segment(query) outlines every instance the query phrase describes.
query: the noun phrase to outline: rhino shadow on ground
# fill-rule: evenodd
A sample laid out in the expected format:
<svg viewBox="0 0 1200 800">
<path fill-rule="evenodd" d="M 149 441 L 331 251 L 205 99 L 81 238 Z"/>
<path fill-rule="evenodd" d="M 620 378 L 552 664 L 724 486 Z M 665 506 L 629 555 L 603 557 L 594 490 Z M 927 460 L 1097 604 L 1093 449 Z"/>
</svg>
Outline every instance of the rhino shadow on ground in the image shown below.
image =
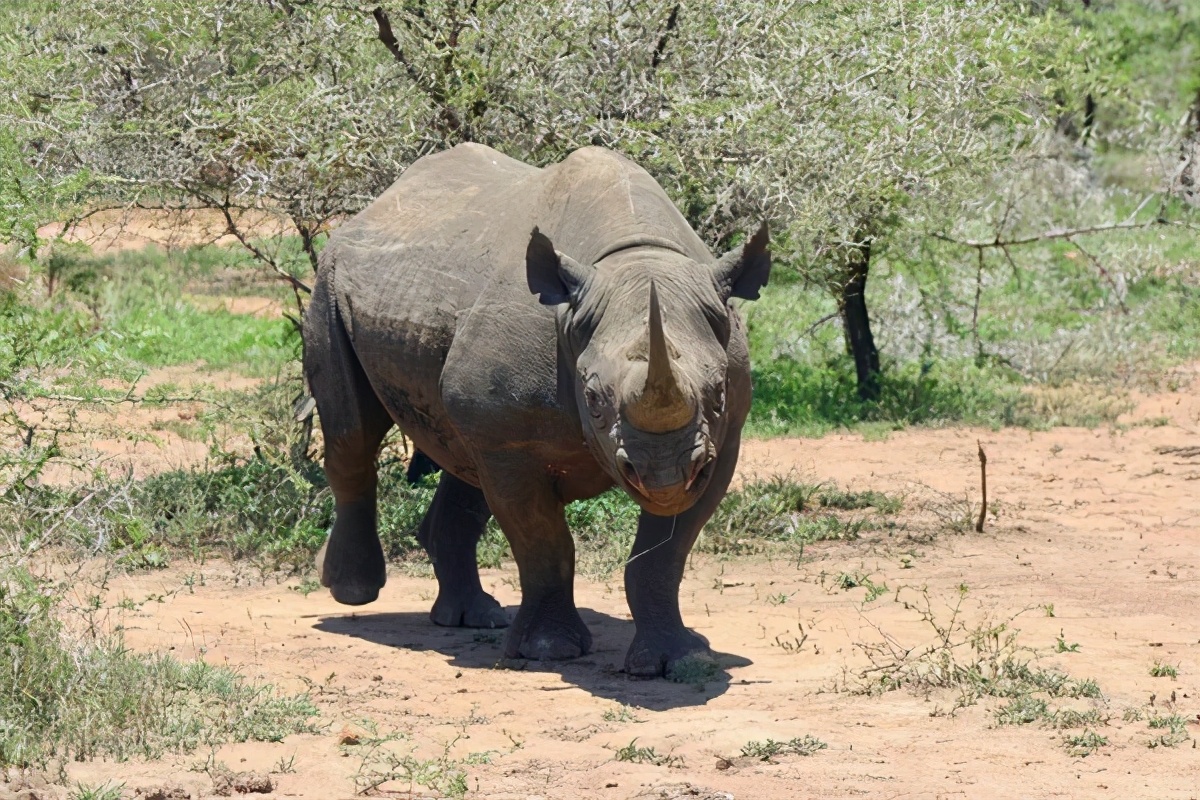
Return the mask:
<svg viewBox="0 0 1200 800">
<path fill-rule="evenodd" d="M 632 621 L 586 608 L 579 608 L 581 616 L 593 634 L 593 651 L 585 656 L 567 661 L 503 660 L 504 629 L 493 630 L 437 627 L 424 612 L 349 613 L 342 615 L 320 617 L 313 627 L 320 631 L 353 637 L 384 646 L 413 651 L 433 651 L 450 657 L 449 666 L 467 669 L 493 670 L 498 667 L 560 676 L 562 680 L 596 696 L 657 711 L 704 704 L 727 691 L 731 683 L 739 683 L 727 670 L 750 665 L 751 661 L 741 656 L 713 652 L 721 669 L 701 684 L 676 683 L 671 681 L 631 679 L 621 671 L 626 651 L 635 633 Z M 568 687 L 555 685 L 543 687 L 547 692 Z"/>
</svg>

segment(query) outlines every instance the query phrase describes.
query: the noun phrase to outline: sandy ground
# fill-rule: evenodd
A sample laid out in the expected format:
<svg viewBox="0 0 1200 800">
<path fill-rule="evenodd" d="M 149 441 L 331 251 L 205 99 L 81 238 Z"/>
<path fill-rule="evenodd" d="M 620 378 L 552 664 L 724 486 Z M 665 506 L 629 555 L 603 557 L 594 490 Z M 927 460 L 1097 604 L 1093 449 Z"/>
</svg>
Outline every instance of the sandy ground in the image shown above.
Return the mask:
<svg viewBox="0 0 1200 800">
<path fill-rule="evenodd" d="M 152 244 L 166 249 L 189 247 L 204 244 L 230 245 L 239 242 L 229 231 L 228 223 L 218 210 L 154 211 L 138 209 L 116 208 L 96 212 L 81 220 L 65 224 L 57 223 L 44 226 L 38 230 L 39 237 L 48 240 L 60 236 L 67 241 L 87 244 L 94 252 L 103 253 L 140 249 Z M 294 228 L 290 222 L 260 211 L 236 212 L 235 220 L 245 235 L 255 237 L 294 234 Z"/>
<path fill-rule="evenodd" d="M 183 796 L 210 797 L 216 787 L 199 766 L 211 758 L 239 771 L 275 772 L 273 796 L 333 800 L 356 796 L 355 776 L 384 766 L 364 731 L 403 735 L 385 746 L 394 755 L 452 761 L 466 769 L 469 798 L 672 798 L 1200 798 L 1200 456 L 1163 449 L 1200 445 L 1200 381 L 1187 391 L 1142 398 L 1117 430 L 910 430 L 873 442 L 856 435 L 746 443 L 740 477 L 790 473 L 855 489 L 877 489 L 906 497 L 896 529 L 871 532 L 858 541 L 810 546 L 801 559 L 695 557 L 682 591 L 685 620 L 712 641 L 726 673 L 703 687 L 627 679 L 619 670 L 633 632 L 620 581 L 577 581 L 577 600 L 596 640 L 595 652 L 574 662 L 499 669 L 499 636 L 491 632 L 438 629 L 426 619 L 436 588 L 433 579 L 395 573 L 376 604 L 356 610 L 335 604 L 324 590 L 304 594 L 299 579 L 276 580 L 237 564 L 180 564 L 167 571 L 121 577 L 111 583 L 113 603 L 126 596 L 139 608 L 118 618 L 131 647 L 231 665 L 289 691 L 312 690 L 325 733 L 290 737 L 282 743 L 243 743 L 153 762 L 68 764 L 71 782 L 123 781 L 128 797 L 138 788 L 182 786 Z M 1110 720 L 1096 729 L 1109 743 L 1084 759 L 1062 747 L 1064 734 L 1038 725 L 999 726 L 994 698 L 957 710 L 955 691 L 856 693 L 875 647 L 921 648 L 933 641 L 931 627 L 903 603 L 928 595 L 935 620 L 945 625 L 963 586 L 969 587 L 962 608 L 963 630 L 1007 621 L 1040 665 L 1098 681 L 1104 699 L 1065 702 L 1078 709 L 1099 708 Z M 80 420 L 80 455 L 137 476 L 202 461 L 207 445 L 184 439 L 174 430 L 198 411 L 185 405 L 158 409 L 117 407 Z M 68 235 L 101 250 L 230 241 L 222 219 L 195 214 L 182 228 L 177 218 L 109 212 L 88 219 Z M 944 523 L 978 500 L 978 442 L 988 453 L 991 508 L 986 533 L 950 533 Z M 747 742 L 814 736 L 829 745 L 811 756 L 782 755 L 765 762 L 740 755 Z M 1144 716 L 1180 714 L 1189 738 L 1172 747 L 1154 747 Z M 484 583 L 510 609 L 518 603 L 515 567 L 486 571 Z M 863 573 L 889 591 L 867 604 L 864 587 L 841 591 L 832 576 Z M 670 760 L 662 765 L 618 761 L 615 752 L 633 741 Z M 422 786 L 394 779 L 375 793 L 395 797 L 437 797 Z M 236 313 L 278 314 L 268 298 L 246 298 L 226 307 Z M 195 384 L 187 367 L 139 383 Z M 232 389 L 242 377 L 209 373 L 201 381 Z M 1155 662 L 1176 666 L 1176 679 L 1150 676 Z M 246 221 L 255 229 L 277 225 L 266 219 Z M 1058 639 L 1078 650 L 1056 653 Z"/>
<path fill-rule="evenodd" d="M 212 756 L 235 770 L 271 771 L 291 759 L 294 771 L 274 775 L 274 797 L 351 798 L 356 774 L 383 764 L 361 731 L 404 734 L 386 747 L 394 754 L 465 762 L 470 797 L 487 798 L 947 798 L 1200 798 L 1200 457 L 1162 449 L 1200 444 L 1200 391 L 1143 397 L 1116 430 L 910 430 L 871 442 L 854 435 L 748 443 L 742 461 L 742 476 L 790 472 L 856 489 L 877 489 L 906 496 L 897 529 L 870 532 L 861 541 L 810 546 L 801 560 L 695 557 L 682 591 L 685 620 L 710 639 L 726 674 L 703 687 L 629 680 L 619 671 L 633 631 L 620 581 L 577 581 L 577 600 L 596 640 L 595 652 L 574 662 L 499 669 L 499 637 L 489 632 L 437 629 L 426 618 L 436 587 L 432 579 L 393 573 L 377 604 L 357 609 L 339 606 L 322 590 L 303 594 L 298 578 L 280 582 L 228 564 L 180 565 L 167 572 L 120 577 L 111 585 L 116 599 L 165 595 L 123 618 L 129 645 L 232 665 L 293 692 L 310 686 L 324 718 L 325 733 L 222 747 Z M 1077 709 L 1099 708 L 1111 719 L 1096 729 L 1109 743 L 1085 759 L 1066 752 L 1063 733 L 1039 725 L 999 726 L 994 712 L 1004 701 L 989 698 L 956 711 L 954 691 L 856 694 L 871 645 L 919 646 L 931 641 L 931 630 L 904 601 L 927 591 L 935 618 L 945 624 L 962 585 L 969 587 L 962 615 L 967 626 L 1008 621 L 1040 665 L 1098 681 L 1103 700 L 1063 701 Z M 201 798 L 214 790 L 207 774 L 188 770 L 210 756 L 200 753 L 149 763 L 69 765 L 72 781 L 121 780 L 130 789 L 176 783 Z M 987 450 L 992 510 L 985 533 L 950 533 L 936 523 L 978 493 L 977 441 Z M 781 755 L 767 762 L 740 756 L 747 742 L 809 736 L 829 745 L 811 756 Z M 1185 717 L 1188 739 L 1172 747 L 1148 747 L 1155 733 L 1144 720 L 1125 720 L 1129 710 Z M 518 604 L 514 567 L 486 571 L 484 583 L 509 608 Z M 867 604 L 863 587 L 842 591 L 830 578 L 844 572 L 866 574 L 889 592 Z M 618 761 L 615 751 L 633 742 L 671 760 L 663 765 Z M 397 779 L 377 791 L 392 797 L 436 797 L 430 790 Z M 1156 661 L 1178 667 L 1177 679 L 1150 676 Z M 1055 652 L 1059 638 L 1078 651 Z M 188 573 L 200 582 L 181 591 Z"/>
<path fill-rule="evenodd" d="M 41 430 L 58 429 L 61 456 L 44 467 L 39 480 L 58 485 L 85 482 L 96 468 L 112 475 L 139 479 L 165 471 L 203 464 L 210 450 L 210 441 L 194 423 L 212 403 L 213 390 L 248 391 L 261 382 L 229 371 L 203 370 L 194 364 L 152 369 L 132 383 L 106 379 L 98 382 L 102 388 L 140 398 L 155 388 L 172 400 L 164 404 L 118 402 L 83 405 L 58 396 L 15 402 L 12 408 L 24 422 Z M 19 447 L 21 442 L 19 430 L 0 431 L 0 446 Z M 226 425 L 217 430 L 220 440 L 237 447 Z"/>
</svg>

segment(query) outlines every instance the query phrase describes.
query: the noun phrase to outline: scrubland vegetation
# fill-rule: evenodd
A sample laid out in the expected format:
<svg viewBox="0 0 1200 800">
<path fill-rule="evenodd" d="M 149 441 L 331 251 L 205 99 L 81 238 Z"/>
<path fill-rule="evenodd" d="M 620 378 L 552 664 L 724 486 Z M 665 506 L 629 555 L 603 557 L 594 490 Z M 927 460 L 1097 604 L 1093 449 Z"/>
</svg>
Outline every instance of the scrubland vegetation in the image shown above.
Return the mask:
<svg viewBox="0 0 1200 800">
<path fill-rule="evenodd" d="M 324 237 L 424 154 L 474 140 L 536 164 L 552 163 L 574 148 L 593 143 L 626 152 L 655 175 L 714 251 L 726 250 L 764 218 L 773 225 L 775 270 L 761 301 L 747 307 L 756 387 L 748 434 L 761 437 L 854 431 L 873 438 L 911 426 L 1118 426 L 1136 391 L 1181 388 L 1179 368 L 1200 356 L 1200 216 L 1200 9 L 1156 0 L 997 2 L 604 3 L 396 2 L 122 0 L 18 0 L 0 12 L 0 598 L 0 767 L 45 766 L 55 759 L 128 758 L 316 730 L 317 707 L 220 667 L 130 652 L 98 613 L 108 600 L 72 607 L 59 564 L 100 557 L 104 570 L 138 571 L 223 558 L 306 580 L 333 514 L 299 368 L 298 322 Z M 767 553 L 800 560 L 807 545 L 900 526 L 906 498 L 793 478 L 749 480 L 728 495 L 697 547 L 716 559 Z M 1009 638 L 964 660 L 947 648 L 919 655 L 884 653 L 867 694 L 909 687 L 954 689 L 963 703 L 1001 697 L 995 724 L 1082 729 L 1063 744 L 1081 757 L 1105 746 L 1101 717 L 1059 703 L 1099 696 L 1096 684 L 1031 667 Z M 177 407 L 188 413 L 129 436 L 173 435 L 208 447 L 203 461 L 138 477 L 111 469 L 80 445 L 99 424 L 120 427 L 123 409 Z M 436 484 L 405 484 L 406 442 L 396 435 L 381 453 L 380 527 L 389 559 L 415 571 L 425 562 L 414 535 Z M 627 558 L 637 513 L 629 498 L 614 492 L 569 508 L 584 576 L 612 576 Z M 98 252 L 75 240 L 92 220 L 153 218 L 186 227 L 199 214 L 218 219 L 225 242 Z M 818 755 L 826 743 L 810 737 L 748 742 L 742 755 L 766 761 L 780 754 Z M 480 547 L 480 564 L 499 566 L 508 549 L 494 522 Z M 615 758 L 670 766 L 671 757 L 632 740 Z M 1184 742 L 1182 722 L 1154 715 L 1158 747 Z M 260 299 L 271 314 L 234 313 L 225 299 Z M 174 368 L 190 377 L 147 384 L 146 375 Z M 1176 677 L 1173 665 L 1155 662 L 1151 675 Z"/>
</svg>

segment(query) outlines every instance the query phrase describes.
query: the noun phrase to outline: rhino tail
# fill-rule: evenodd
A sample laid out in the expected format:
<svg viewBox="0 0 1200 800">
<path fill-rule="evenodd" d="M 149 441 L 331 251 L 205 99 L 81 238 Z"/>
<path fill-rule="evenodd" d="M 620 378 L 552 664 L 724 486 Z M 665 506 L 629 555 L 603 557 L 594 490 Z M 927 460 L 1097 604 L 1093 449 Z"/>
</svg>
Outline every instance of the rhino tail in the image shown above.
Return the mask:
<svg viewBox="0 0 1200 800">
<path fill-rule="evenodd" d="M 320 272 L 304 317 L 303 329 L 305 382 L 314 400 L 326 442 L 327 461 L 330 443 L 343 439 L 380 440 L 392 424 L 390 417 L 372 388 L 355 350 L 333 286 L 333 269 L 331 263 Z"/>
</svg>

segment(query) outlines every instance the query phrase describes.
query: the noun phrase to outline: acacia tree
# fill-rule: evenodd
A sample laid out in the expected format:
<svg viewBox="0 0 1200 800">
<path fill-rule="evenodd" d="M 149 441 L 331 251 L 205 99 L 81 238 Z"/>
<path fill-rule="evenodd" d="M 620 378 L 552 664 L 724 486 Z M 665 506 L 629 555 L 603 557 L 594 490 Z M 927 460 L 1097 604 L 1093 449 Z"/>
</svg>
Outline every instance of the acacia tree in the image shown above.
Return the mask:
<svg viewBox="0 0 1200 800">
<path fill-rule="evenodd" d="M 282 237 L 256 237 L 246 222 L 267 213 L 288 224 L 280 229 L 299 238 L 303 258 L 315 268 L 319 237 L 338 219 L 356 211 L 382 191 L 409 162 L 454 142 L 450 101 L 420 74 L 413 76 L 370 33 L 374 25 L 370 12 L 337 3 L 228 3 L 223 0 L 86 0 L 28 20 L 26 50 L 41 55 L 37 70 L 14 68 L 21 94 L 8 110 L 9 121 L 22 132 L 29 162 L 48 183 L 72 175 L 89 177 L 83 212 L 104 205 L 183 210 L 214 209 L 224 216 L 229 231 L 257 256 L 301 287 Z"/>
<path fill-rule="evenodd" d="M 37 54 L 35 71 L 9 63 L 21 89 L 6 109 L 38 174 L 49 180 L 86 175 L 83 208 L 95 202 L 220 211 L 233 234 L 280 273 L 296 272 L 281 243 L 254 239 L 241 223 L 247 213 L 267 211 L 284 219 L 299 236 L 305 261 L 314 265 L 320 237 L 336 220 L 361 208 L 417 157 L 466 140 L 485 142 L 521 159 L 544 164 L 583 144 L 603 144 L 626 152 L 654 173 L 709 244 L 723 250 L 765 218 L 773 223 L 776 261 L 836 295 L 863 397 L 875 395 L 880 365 L 865 301 L 872 265 L 898 243 L 944 225 L 976 184 L 1002 167 L 1048 120 L 1051 64 L 1060 83 L 1080 61 L 1074 27 L 1052 12 L 1035 17 L 1006 2 L 831 0 L 825 3 L 684 3 L 673 0 L 561 0 L 547 5 L 480 0 L 362 3 L 345 0 L 268 0 L 231 4 L 223 0 L 82 0 L 66 8 L 45 4 L 23 24 L 24 51 Z"/>
<path fill-rule="evenodd" d="M 947 225 L 947 216 L 1050 123 L 1051 97 L 1059 83 L 1074 77 L 1079 46 L 1073 28 L 1054 16 L 1032 17 L 1002 2 L 955 2 L 936 0 L 884 5 L 866 0 L 838 0 L 819 4 L 714 6 L 678 14 L 676 42 L 656 74 L 666 113 L 633 129 L 617 126 L 612 139 L 637 145 L 660 170 L 707 239 L 720 242 L 764 216 L 776 223 L 776 257 L 834 293 L 856 370 L 860 396 L 876 397 L 880 364 L 865 301 L 871 267 L 888 249 Z M 1050 65 L 1058 65 L 1054 83 L 1047 77 Z"/>
<path fill-rule="evenodd" d="M 538 160 L 582 144 L 601 143 L 631 154 L 661 181 L 702 236 L 719 250 L 764 218 L 774 223 L 776 261 L 836 295 L 862 396 L 875 397 L 880 364 L 865 299 L 872 263 L 889 248 L 948 226 L 976 189 L 1051 126 L 1052 95 L 1083 75 L 1083 41 L 1065 18 L 1051 14 L 1032 16 L 1002 1 L 965 4 L 944 0 L 891 4 L 855 0 L 818 3 L 688 5 L 668 2 L 570 3 L 521 48 L 524 66 L 506 79 L 515 114 L 500 139 L 518 155 Z"/>
</svg>

